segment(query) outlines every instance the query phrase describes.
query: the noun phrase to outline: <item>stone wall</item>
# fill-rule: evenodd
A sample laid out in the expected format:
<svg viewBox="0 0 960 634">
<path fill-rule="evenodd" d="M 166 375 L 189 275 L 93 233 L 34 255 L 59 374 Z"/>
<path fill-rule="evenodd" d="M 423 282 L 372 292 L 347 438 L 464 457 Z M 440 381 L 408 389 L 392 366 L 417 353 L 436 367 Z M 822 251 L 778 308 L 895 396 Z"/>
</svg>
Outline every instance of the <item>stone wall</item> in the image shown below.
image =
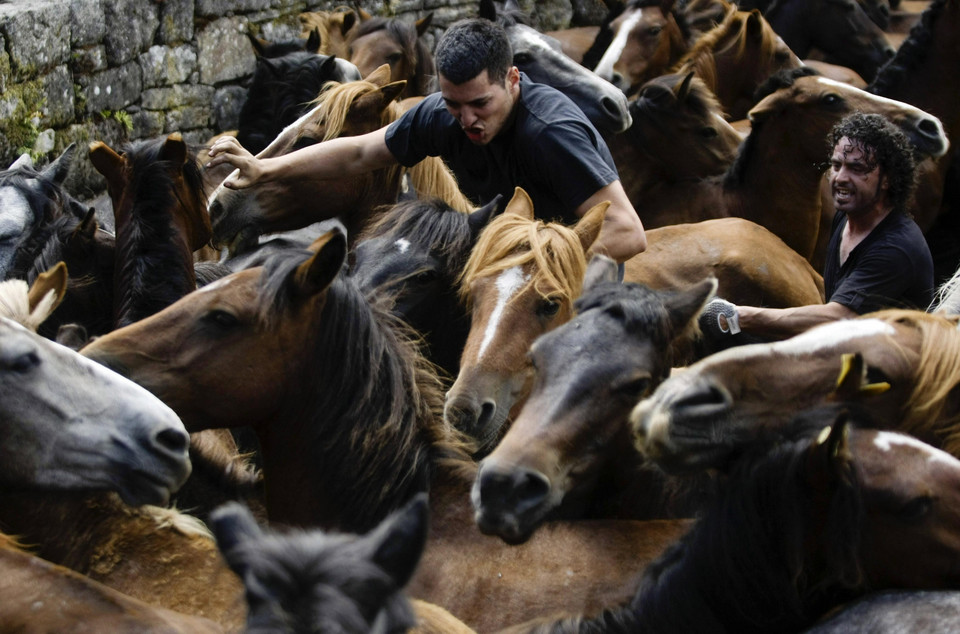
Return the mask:
<svg viewBox="0 0 960 634">
<path fill-rule="evenodd" d="M 346 3 L 341 0 L 0 0 L 0 161 L 3 168 L 25 151 L 41 164 L 55 157 L 72 141 L 84 147 L 93 140 L 103 140 L 114 148 L 126 141 L 179 132 L 190 142 L 201 143 L 222 130 L 234 129 L 256 61 L 247 33 L 272 41 L 291 39 L 300 35 L 299 14 L 305 11 L 329 10 Z M 453 21 L 476 14 L 477 0 L 380 0 L 356 3 L 371 14 L 419 18 L 433 11 L 430 44 Z M 519 1 L 542 29 L 561 28 L 571 23 L 598 23 L 603 13 L 596 0 Z M 72 172 L 68 186 L 79 196 L 93 196 L 105 185 L 86 160 Z"/>
</svg>

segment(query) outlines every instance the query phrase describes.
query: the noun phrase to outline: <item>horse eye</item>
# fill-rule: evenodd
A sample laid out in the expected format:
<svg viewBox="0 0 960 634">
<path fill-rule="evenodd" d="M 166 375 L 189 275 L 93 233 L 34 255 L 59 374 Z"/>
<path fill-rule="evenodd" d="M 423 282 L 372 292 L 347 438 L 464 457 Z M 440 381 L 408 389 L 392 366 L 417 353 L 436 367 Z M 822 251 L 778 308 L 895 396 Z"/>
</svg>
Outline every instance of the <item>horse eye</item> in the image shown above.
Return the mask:
<svg viewBox="0 0 960 634">
<path fill-rule="evenodd" d="M 826 105 L 831 106 L 835 105 L 841 102 L 842 100 L 840 96 L 836 94 L 832 93 L 828 93 L 821 98 L 821 102 Z"/>
<path fill-rule="evenodd" d="M 526 52 L 518 52 L 514 54 L 514 65 L 524 64 L 531 61 L 531 55 Z"/>
<path fill-rule="evenodd" d="M 31 352 L 19 355 L 8 364 L 7 365 L 7 369 L 20 374 L 25 374 L 40 364 L 40 360 L 36 352 L 31 351 Z"/>
<path fill-rule="evenodd" d="M 915 521 L 919 520 L 928 514 L 932 507 L 933 502 L 930 496 L 919 496 L 906 503 L 898 512 L 899 517 L 906 521 Z"/>
<path fill-rule="evenodd" d="M 614 391 L 632 397 L 640 397 L 646 395 L 650 388 L 651 384 L 651 377 L 647 375 L 633 377 L 613 386 Z"/>
<path fill-rule="evenodd" d="M 648 28 L 647 33 L 648 35 L 655 36 L 661 33 L 663 27 L 659 26 L 652 26 Z"/>
<path fill-rule="evenodd" d="M 204 318 L 206 322 L 220 329 L 225 330 L 232 328 L 239 324 L 237 317 L 230 313 L 219 309 L 214 309 L 207 313 Z"/>
<path fill-rule="evenodd" d="M 436 277 L 435 271 L 421 271 L 415 275 L 413 281 L 418 284 L 425 284 L 433 282 Z"/>
<path fill-rule="evenodd" d="M 387 56 L 387 62 L 391 65 L 395 64 L 400 61 L 402 57 L 402 53 L 393 53 Z"/>
<path fill-rule="evenodd" d="M 538 305 L 537 310 L 537 314 L 542 317 L 550 317 L 555 315 L 559 312 L 560 304 L 558 301 L 548 299 L 544 299 Z"/>
<path fill-rule="evenodd" d="M 701 128 L 698 132 L 699 136 L 706 139 L 714 138 L 718 136 L 718 132 L 715 128 L 708 126 Z"/>
</svg>

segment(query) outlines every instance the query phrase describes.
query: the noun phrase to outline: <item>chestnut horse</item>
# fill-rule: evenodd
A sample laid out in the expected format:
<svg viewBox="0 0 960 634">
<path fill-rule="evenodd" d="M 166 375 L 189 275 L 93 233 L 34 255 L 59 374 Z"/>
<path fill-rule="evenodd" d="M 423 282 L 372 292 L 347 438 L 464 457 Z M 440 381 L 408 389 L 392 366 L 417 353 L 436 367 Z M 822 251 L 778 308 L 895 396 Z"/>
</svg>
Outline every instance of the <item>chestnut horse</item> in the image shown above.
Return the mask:
<svg viewBox="0 0 960 634">
<path fill-rule="evenodd" d="M 733 121 L 745 118 L 751 107 L 755 104 L 754 93 L 764 80 L 776 71 L 801 67 L 802 63 L 795 53 L 787 46 L 758 10 L 746 11 L 737 10 L 728 13 L 720 24 L 696 40 L 691 49 L 669 72 L 683 74 L 692 71 L 703 80 L 709 89 L 715 93 L 728 119 Z"/>
<path fill-rule="evenodd" d="M 954 455 L 960 453 L 960 435 L 957 430 L 960 413 L 956 390 L 960 377 L 960 334 L 956 327 L 958 318 L 907 310 L 888 310 L 820 326 L 781 342 L 748 345 L 710 355 L 663 383 L 650 397 L 640 402 L 631 415 L 638 446 L 661 466 L 676 472 L 720 466 L 758 435 L 776 429 L 785 415 L 833 399 L 859 402 L 871 412 L 877 426 L 907 432 Z"/>
<path fill-rule="evenodd" d="M 412 22 L 405 19 L 363 16 L 355 28 L 350 30 L 346 38 L 346 58 L 356 66 L 362 77 L 366 77 L 382 65 L 387 64 L 390 68 L 390 82 L 407 81 L 406 86 L 400 98 L 422 97 L 438 90 L 436 67 L 430 50 L 422 38 L 431 23 L 433 13 L 429 12 L 424 17 Z"/>
<path fill-rule="evenodd" d="M 669 374 L 675 362 L 671 344 L 696 329 L 696 317 L 716 288 L 716 280 L 706 280 L 686 290 L 656 291 L 634 283 L 618 283 L 616 263 L 603 256 L 595 256 L 589 263 L 582 293 L 575 303 L 576 317 L 534 340 L 528 352 L 536 373 L 530 395 L 496 449 L 481 461 L 471 497 L 482 533 L 498 535 L 509 543 L 524 542 L 545 520 L 560 517 L 612 517 L 655 518 L 677 513 L 694 515 L 690 499 L 671 496 L 656 469 L 647 469 L 631 441 L 627 417 L 637 400 L 650 393 Z"/>
<path fill-rule="evenodd" d="M 597 205 L 572 228 L 534 220 L 532 204 L 520 188 L 502 215 L 492 221 L 480 236 L 462 277 L 461 292 L 472 307 L 471 329 L 461 359 L 459 376 L 447 395 L 444 416 L 449 424 L 474 437 L 487 452 L 506 431 L 507 422 L 518 412 L 530 388 L 532 368 L 526 354 L 533 339 L 571 319 L 573 300 L 580 294 L 586 263 L 586 254 L 597 234 L 607 205 Z M 765 305 L 792 306 L 823 302 L 822 280 L 806 261 L 768 231 L 742 218 L 726 218 L 647 230 L 648 249 L 625 263 L 625 279 L 663 290 L 687 287 L 711 275 L 719 279 L 719 294 Z"/>
<path fill-rule="evenodd" d="M 265 183 L 241 190 L 230 190 L 220 186 L 210 197 L 208 207 L 216 243 L 223 244 L 252 241 L 261 234 L 296 229 L 324 219 L 340 217 L 353 240 L 381 206 L 395 203 L 401 190 L 402 169 L 397 165 L 359 176 L 332 180 L 303 179 Z M 404 89 L 404 82 L 389 82 L 390 67 L 382 66 L 363 80 L 341 84 L 333 84 L 318 97 L 316 105 L 296 122 L 290 125 L 258 156 L 262 158 L 282 155 L 304 146 L 342 136 L 359 135 L 385 126 L 397 118 L 400 106 L 393 102 Z M 434 196 L 463 211 L 473 210 L 473 206 L 460 192 L 452 175 L 439 158 L 429 157 L 410 170 L 412 185 L 420 196 Z"/>
<path fill-rule="evenodd" d="M 539 632 L 641 632 L 744 631 L 800 632 L 846 601 L 883 589 L 955 589 L 959 588 L 957 525 L 960 515 L 960 460 L 904 434 L 860 428 L 874 423 L 869 416 L 830 409 L 810 411 L 789 425 L 792 438 L 752 453 L 737 462 L 691 533 L 648 569 L 641 588 L 628 604 L 612 607 L 597 615 L 586 615 L 511 631 Z"/>
<path fill-rule="evenodd" d="M 467 443 L 439 419 L 442 397 L 436 377 L 383 307 L 369 304 L 343 269 L 348 245 L 342 228 L 333 228 L 307 251 L 282 254 L 262 267 L 241 271 L 192 293 L 156 315 L 99 338 L 84 349 L 84 354 L 123 371 L 170 404 L 192 431 L 203 427 L 247 425 L 256 429 L 262 444 L 270 521 L 364 533 L 429 486 L 432 524 L 424 558 L 409 588 L 410 596 L 440 605 L 469 626 L 485 632 L 572 605 L 589 611 L 631 595 L 640 567 L 680 535 L 689 524 L 681 521 L 631 522 L 596 521 L 561 523 L 514 549 L 477 535 L 468 493 L 475 471 Z"/>
<path fill-rule="evenodd" d="M 326 55 L 334 55 L 342 59 L 348 59 L 347 42 L 358 21 L 357 12 L 348 7 L 339 7 L 331 11 L 318 11 L 301 13 L 298 17 L 302 28 L 301 37 L 305 38 L 315 31 L 318 33 L 320 41 L 319 47 L 315 52 Z"/>
</svg>

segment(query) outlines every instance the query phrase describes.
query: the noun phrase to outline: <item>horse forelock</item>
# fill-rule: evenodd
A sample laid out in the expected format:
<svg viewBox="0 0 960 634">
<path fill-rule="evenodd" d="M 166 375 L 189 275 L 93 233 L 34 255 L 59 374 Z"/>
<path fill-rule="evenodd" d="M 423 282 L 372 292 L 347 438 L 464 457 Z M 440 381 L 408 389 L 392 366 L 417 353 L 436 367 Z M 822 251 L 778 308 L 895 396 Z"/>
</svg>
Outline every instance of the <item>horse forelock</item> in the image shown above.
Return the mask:
<svg viewBox="0 0 960 634">
<path fill-rule="evenodd" d="M 532 221 L 510 213 L 505 213 L 492 220 L 481 233 L 460 279 L 460 296 L 469 303 L 471 299 L 470 286 L 476 279 L 495 275 L 512 268 L 534 265 L 525 287 L 532 286 L 544 297 L 559 298 L 572 302 L 580 293 L 586 268 L 586 259 L 582 243 L 573 230 L 558 223 L 548 223 L 538 220 Z"/>
<path fill-rule="evenodd" d="M 322 307 L 315 316 L 314 342 L 302 342 L 310 348 L 303 353 L 311 356 L 310 383 L 323 389 L 311 389 L 301 405 L 314 419 L 303 423 L 303 446 L 324 448 L 322 469 L 343 485 L 338 507 L 342 509 L 346 530 L 368 530 L 394 508 L 427 486 L 433 459 L 446 457 L 467 460 L 469 446 L 442 424 L 443 390 L 435 369 L 421 354 L 413 334 L 383 306 L 370 302 L 343 270 L 325 292 Z M 278 252 L 264 263 L 258 313 L 262 324 L 273 328 L 294 300 L 287 289 L 290 277 L 312 254 L 306 251 Z"/>
<path fill-rule="evenodd" d="M 453 208 L 439 198 L 407 200 L 390 207 L 375 223 L 365 230 L 359 240 L 381 237 L 405 239 L 445 261 L 444 274 L 455 278 L 462 271 L 473 245 L 474 239 L 470 228 L 467 214 Z"/>
</svg>

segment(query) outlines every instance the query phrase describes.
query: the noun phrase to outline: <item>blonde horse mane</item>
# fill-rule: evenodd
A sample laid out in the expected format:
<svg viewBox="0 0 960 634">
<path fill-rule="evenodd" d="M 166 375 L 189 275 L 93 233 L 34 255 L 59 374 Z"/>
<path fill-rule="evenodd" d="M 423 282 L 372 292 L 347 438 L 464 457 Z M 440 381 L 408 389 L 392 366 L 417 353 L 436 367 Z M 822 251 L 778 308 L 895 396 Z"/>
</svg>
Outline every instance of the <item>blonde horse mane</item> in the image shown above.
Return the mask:
<svg viewBox="0 0 960 634">
<path fill-rule="evenodd" d="M 945 411 L 949 403 L 951 394 L 960 383 L 960 331 L 957 326 L 960 318 L 941 315 L 933 315 L 915 310 L 892 309 L 875 313 L 872 317 L 917 330 L 921 338 L 920 357 L 916 370 L 913 390 L 903 407 L 902 431 L 926 437 L 931 430 L 931 421 L 937 421 L 937 430 L 932 430 L 941 438 L 941 447 L 953 455 L 960 455 L 960 410 L 947 415 Z"/>
<path fill-rule="evenodd" d="M 461 192 L 454 176 L 439 157 L 428 157 L 408 170 L 397 164 L 386 169 L 385 182 L 392 182 L 400 169 L 409 174 L 411 183 L 419 198 L 436 197 L 459 211 L 468 212 L 475 210 L 475 205 Z M 380 85 L 364 80 L 342 83 L 329 81 L 311 104 L 316 119 L 324 122 L 326 127 L 323 142 L 341 136 L 350 109 L 355 101 L 365 95 L 380 89 Z M 404 112 L 399 103 L 393 101 L 383 110 L 381 116 L 380 127 L 384 127 L 395 121 Z"/>
<path fill-rule="evenodd" d="M 551 300 L 561 297 L 571 302 L 579 296 L 586 269 L 586 258 L 582 242 L 573 229 L 560 224 L 527 219 L 512 213 L 505 213 L 492 220 L 482 231 L 460 278 L 460 293 L 463 300 L 470 303 L 470 284 L 478 278 L 491 276 L 514 267 L 534 263 L 535 271 L 526 285 L 533 285 L 543 297 L 548 298 L 546 288 L 557 289 L 550 292 Z"/>
<path fill-rule="evenodd" d="M 739 58 L 745 54 L 747 42 L 746 31 L 751 12 L 738 10 L 735 5 L 730 5 L 729 10 L 718 25 L 697 39 L 690 51 L 680 59 L 670 72 L 682 74 L 692 71 L 705 82 L 711 90 L 716 91 L 717 81 L 716 56 L 732 52 Z M 758 58 L 765 60 L 770 59 L 775 54 L 777 42 L 774 33 L 764 21 L 761 49 Z"/>
<path fill-rule="evenodd" d="M 26 281 L 17 279 L 12 279 L 0 282 L 0 316 L 6 317 L 35 332 L 40 325 L 48 318 L 58 304 L 58 298 L 55 291 L 49 290 L 31 311 L 29 293 L 30 289 Z"/>
</svg>

